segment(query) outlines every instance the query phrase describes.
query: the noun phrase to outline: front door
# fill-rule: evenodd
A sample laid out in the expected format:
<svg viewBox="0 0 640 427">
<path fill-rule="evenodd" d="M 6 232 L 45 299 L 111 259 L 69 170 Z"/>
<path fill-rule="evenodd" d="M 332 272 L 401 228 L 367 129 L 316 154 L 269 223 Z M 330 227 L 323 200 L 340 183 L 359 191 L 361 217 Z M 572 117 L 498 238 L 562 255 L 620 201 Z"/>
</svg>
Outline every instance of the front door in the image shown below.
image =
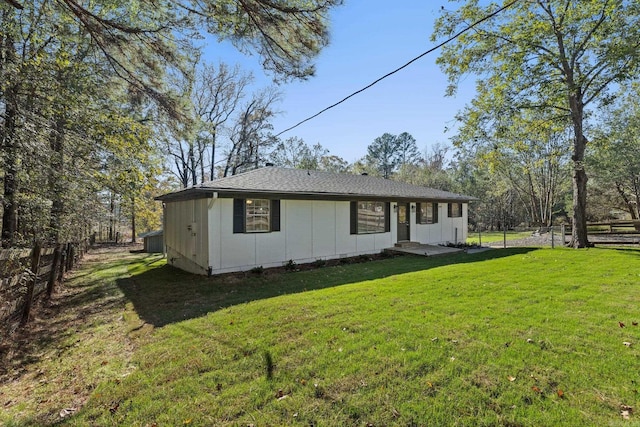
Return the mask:
<svg viewBox="0 0 640 427">
<path fill-rule="evenodd" d="M 398 241 L 406 241 L 410 240 L 410 236 L 409 211 L 410 213 L 409 203 L 398 203 L 397 220 L 397 237 Z"/>
</svg>

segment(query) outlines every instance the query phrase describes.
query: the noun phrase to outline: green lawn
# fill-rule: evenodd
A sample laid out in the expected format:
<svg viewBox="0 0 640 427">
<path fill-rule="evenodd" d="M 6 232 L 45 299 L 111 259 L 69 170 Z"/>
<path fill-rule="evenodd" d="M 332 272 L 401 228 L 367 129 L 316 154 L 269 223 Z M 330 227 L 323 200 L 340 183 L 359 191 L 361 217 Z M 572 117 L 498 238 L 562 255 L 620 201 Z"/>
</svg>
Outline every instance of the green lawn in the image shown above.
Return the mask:
<svg viewBox="0 0 640 427">
<path fill-rule="evenodd" d="M 495 242 L 502 242 L 504 239 L 504 231 L 490 231 L 488 232 L 482 232 L 480 235 L 476 232 L 469 232 L 467 240 L 467 244 L 479 244 L 481 239 L 482 245 Z M 518 232 L 514 231 L 507 231 L 506 236 L 507 240 L 513 240 L 531 237 L 532 233 L 531 231 Z"/>
<path fill-rule="evenodd" d="M 98 318 L 87 315 L 86 322 L 61 338 L 66 344 L 56 359 L 39 358 L 26 366 L 26 372 L 15 384 L 0 384 L 0 404 L 15 390 L 26 391 L 22 400 L 5 406 L 0 422 L 10 426 L 60 423 L 73 426 L 282 425 L 328 426 L 401 425 L 571 426 L 638 425 L 637 410 L 640 397 L 640 327 L 633 324 L 640 320 L 640 250 L 631 249 L 536 249 L 518 248 L 440 258 L 404 257 L 276 275 L 216 278 L 193 277 L 170 268 L 155 256 L 130 257 L 126 277 L 122 262 L 86 268 L 104 272 L 93 284 L 86 283 L 91 274 L 71 281 L 69 286 L 90 290 L 99 285 L 93 301 L 111 301 Z M 61 420 L 58 412 L 72 403 L 75 394 L 89 396 L 81 410 Z M 60 344 L 52 342 L 40 349 L 45 354 Z M 26 395 L 30 375 L 37 385 Z M 76 379 L 72 387 L 63 382 L 68 376 Z"/>
</svg>

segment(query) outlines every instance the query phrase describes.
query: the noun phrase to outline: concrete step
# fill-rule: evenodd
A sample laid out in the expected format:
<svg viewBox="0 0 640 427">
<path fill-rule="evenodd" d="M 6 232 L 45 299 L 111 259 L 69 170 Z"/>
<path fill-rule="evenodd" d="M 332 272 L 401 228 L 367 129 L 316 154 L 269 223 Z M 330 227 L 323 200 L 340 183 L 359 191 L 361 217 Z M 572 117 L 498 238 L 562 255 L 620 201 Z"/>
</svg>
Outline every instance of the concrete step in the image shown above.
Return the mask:
<svg viewBox="0 0 640 427">
<path fill-rule="evenodd" d="M 419 242 L 407 241 L 400 241 L 400 242 L 394 244 L 395 247 L 404 248 L 417 248 L 421 246 L 421 243 Z"/>
</svg>

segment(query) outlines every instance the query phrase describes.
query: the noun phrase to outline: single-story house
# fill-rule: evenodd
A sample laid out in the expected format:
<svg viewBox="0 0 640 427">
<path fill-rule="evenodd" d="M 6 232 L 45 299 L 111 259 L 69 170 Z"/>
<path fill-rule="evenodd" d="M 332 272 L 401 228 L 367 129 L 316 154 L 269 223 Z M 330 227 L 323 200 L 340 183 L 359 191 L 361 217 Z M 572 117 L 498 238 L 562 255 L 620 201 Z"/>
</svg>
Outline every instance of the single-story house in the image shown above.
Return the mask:
<svg viewBox="0 0 640 427">
<path fill-rule="evenodd" d="M 472 197 L 365 175 L 342 174 L 323 171 L 281 168 L 268 166 L 240 174 L 215 180 L 160 196 L 164 210 L 164 240 L 168 263 L 184 270 L 200 274 L 213 274 L 279 266 L 291 261 L 296 263 L 377 253 L 400 242 L 412 241 L 428 244 L 463 243 L 467 236 L 468 204 Z"/>
<path fill-rule="evenodd" d="M 164 253 L 164 247 L 163 230 L 157 230 L 144 233 L 137 236 L 143 239 L 143 247 L 145 253 Z"/>
</svg>

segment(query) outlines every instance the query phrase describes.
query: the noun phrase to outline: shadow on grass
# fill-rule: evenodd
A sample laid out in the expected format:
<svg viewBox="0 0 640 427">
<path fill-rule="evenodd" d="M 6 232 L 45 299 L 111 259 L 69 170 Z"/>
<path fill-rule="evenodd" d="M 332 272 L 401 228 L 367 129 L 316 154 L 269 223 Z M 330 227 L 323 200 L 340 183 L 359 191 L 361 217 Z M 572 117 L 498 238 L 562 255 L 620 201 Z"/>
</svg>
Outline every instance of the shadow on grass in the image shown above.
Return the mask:
<svg viewBox="0 0 640 427">
<path fill-rule="evenodd" d="M 157 327 L 197 317 L 231 306 L 278 296 L 328 288 L 364 281 L 378 279 L 394 275 L 426 270 L 442 266 L 449 265 L 479 262 L 527 253 L 540 248 L 512 248 L 487 251 L 473 254 L 457 254 L 449 256 L 429 257 L 407 255 L 372 261 L 317 268 L 312 270 L 289 272 L 265 270 L 260 276 L 249 273 L 207 277 L 190 274 L 167 265 L 151 267 L 158 260 L 158 256 L 148 256 L 140 260 L 138 264 L 129 270 L 134 274 L 130 278 L 118 280 L 117 284 L 128 300 L 132 302 L 139 317 L 144 321 Z M 142 271 L 136 275 L 136 270 Z"/>
<path fill-rule="evenodd" d="M 35 301 L 30 320 L 25 326 L 17 327 L 17 320 L 13 319 L 5 325 L 0 334 L 0 383 L 20 378 L 26 371 L 28 365 L 38 362 L 43 357 L 58 357 L 80 341 L 74 335 L 90 327 L 92 322 L 111 321 L 113 313 L 121 312 L 127 301 L 115 284 L 115 280 L 100 276 L 97 272 L 105 267 L 125 269 L 132 261 L 131 259 L 120 259 L 115 261 L 101 262 L 87 262 L 82 268 L 71 273 L 62 285 L 58 284 L 51 299 L 46 299 L 43 294 Z"/>
<path fill-rule="evenodd" d="M 632 254 L 636 256 L 640 257 L 640 247 L 636 246 L 634 247 L 609 247 L 605 249 L 614 250 L 618 252 L 623 252 L 628 254 Z"/>
</svg>

